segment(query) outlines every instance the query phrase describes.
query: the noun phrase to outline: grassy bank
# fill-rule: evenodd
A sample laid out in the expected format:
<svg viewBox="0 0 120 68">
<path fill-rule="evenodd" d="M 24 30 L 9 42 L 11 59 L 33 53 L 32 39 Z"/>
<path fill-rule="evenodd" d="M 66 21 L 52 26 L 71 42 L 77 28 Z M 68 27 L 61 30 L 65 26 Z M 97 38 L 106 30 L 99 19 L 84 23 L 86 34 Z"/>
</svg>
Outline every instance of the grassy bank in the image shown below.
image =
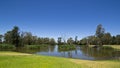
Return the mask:
<svg viewBox="0 0 120 68">
<path fill-rule="evenodd" d="M 102 46 L 111 47 L 115 49 L 119 49 L 120 51 L 120 45 L 104 45 Z M 89 47 L 92 47 L 96 45 L 94 45 L 89 45 Z"/>
<path fill-rule="evenodd" d="M 110 45 L 110 47 L 117 49 L 119 49 L 120 51 L 120 45 Z M 108 45 L 107 44 L 107 46 L 108 46 Z"/>
<path fill-rule="evenodd" d="M 114 61 L 116 60 L 101 61 L 93 61 L 85 60 L 73 59 L 61 58 L 57 57 L 43 56 L 34 55 L 22 53 L 12 52 L 0 52 L 0 68 L 120 68 L 120 61 L 118 60 Z"/>
</svg>

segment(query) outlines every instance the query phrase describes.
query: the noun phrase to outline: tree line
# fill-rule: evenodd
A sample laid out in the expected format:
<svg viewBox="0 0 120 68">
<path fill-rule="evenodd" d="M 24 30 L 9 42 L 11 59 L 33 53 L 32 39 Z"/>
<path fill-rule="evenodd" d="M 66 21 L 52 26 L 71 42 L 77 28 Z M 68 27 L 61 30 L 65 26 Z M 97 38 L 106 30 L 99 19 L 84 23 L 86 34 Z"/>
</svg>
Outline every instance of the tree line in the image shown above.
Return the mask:
<svg viewBox="0 0 120 68">
<path fill-rule="evenodd" d="M 13 45 L 16 47 L 24 47 L 24 45 L 39 45 L 44 44 L 55 45 L 56 44 L 56 40 L 55 42 L 54 38 L 50 38 L 46 37 L 45 38 L 41 37 L 33 36 L 31 32 L 21 32 L 19 31 L 19 27 L 15 26 L 14 27 L 12 30 L 8 31 L 3 35 L 0 35 L 0 43 L 12 44 Z M 4 41 L 1 40 L 4 39 Z"/>
<path fill-rule="evenodd" d="M 96 29 L 96 31 L 95 35 L 90 36 L 86 37 L 81 40 L 80 40 L 79 44 L 84 45 L 120 45 L 120 35 L 112 36 L 111 33 L 107 32 L 105 32 L 105 30 L 101 24 L 99 24 Z"/>
<path fill-rule="evenodd" d="M 60 37 L 58 37 L 57 42 L 56 42 L 54 38 L 44 37 L 46 38 L 42 37 L 38 37 L 31 34 L 33 33 L 29 32 L 20 32 L 19 27 L 15 26 L 14 27 L 12 30 L 8 31 L 3 35 L 0 35 L 0 43 L 11 44 L 15 46 L 16 47 L 24 47 L 26 45 L 39 45 L 43 44 L 54 45 L 58 44 L 59 45 L 69 44 L 70 45 L 74 44 L 77 45 L 120 45 L 120 35 L 112 36 L 109 32 L 105 32 L 105 29 L 101 26 L 103 25 L 99 24 L 96 29 L 95 35 L 89 36 L 84 38 L 80 40 L 78 40 L 78 36 L 75 36 L 74 40 L 72 37 L 71 37 L 66 40 L 64 38 Z"/>
</svg>

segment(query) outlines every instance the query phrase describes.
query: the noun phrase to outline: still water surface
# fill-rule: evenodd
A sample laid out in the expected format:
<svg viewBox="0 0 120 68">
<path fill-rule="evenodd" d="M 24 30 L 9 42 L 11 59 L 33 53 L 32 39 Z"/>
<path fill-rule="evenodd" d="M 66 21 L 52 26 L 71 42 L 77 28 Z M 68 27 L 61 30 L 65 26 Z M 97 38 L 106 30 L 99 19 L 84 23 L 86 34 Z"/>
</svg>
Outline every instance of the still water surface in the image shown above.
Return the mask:
<svg viewBox="0 0 120 68">
<path fill-rule="evenodd" d="M 120 59 L 120 50 L 110 49 L 105 49 L 99 48 L 95 49 L 97 48 L 92 48 L 81 46 L 76 46 L 76 49 L 75 50 L 71 50 L 67 51 L 69 50 L 65 51 L 62 51 L 58 49 L 58 45 L 54 46 L 50 46 L 43 48 L 42 48 L 38 50 L 18 50 L 21 52 L 34 53 L 32 54 L 42 55 L 53 56 L 62 57 L 71 58 L 78 59 L 93 60 L 100 60 L 115 59 Z"/>
</svg>

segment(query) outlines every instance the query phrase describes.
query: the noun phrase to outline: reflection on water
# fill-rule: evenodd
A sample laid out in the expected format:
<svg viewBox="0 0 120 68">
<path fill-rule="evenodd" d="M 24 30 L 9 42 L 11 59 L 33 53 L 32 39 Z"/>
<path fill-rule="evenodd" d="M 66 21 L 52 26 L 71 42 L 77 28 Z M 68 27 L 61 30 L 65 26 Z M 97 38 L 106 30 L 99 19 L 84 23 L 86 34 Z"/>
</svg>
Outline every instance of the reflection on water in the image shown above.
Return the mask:
<svg viewBox="0 0 120 68">
<path fill-rule="evenodd" d="M 98 60 L 113 59 L 119 59 L 120 57 L 120 50 L 116 50 L 112 48 L 111 49 L 99 48 L 95 49 L 97 48 L 91 48 L 83 46 L 76 46 L 76 49 L 75 50 L 71 50 L 67 51 L 69 50 L 65 51 L 62 51 L 58 49 L 58 45 L 54 46 L 49 46 L 41 48 L 38 50 L 39 49 L 34 50 L 36 49 L 33 50 L 21 48 L 16 49 L 15 51 L 27 53 L 29 53 L 41 55 L 56 56 L 62 57 L 73 58 L 81 59 L 92 60 Z"/>
<path fill-rule="evenodd" d="M 61 51 L 59 50 L 57 45 L 55 46 L 49 46 L 48 52 L 44 51 L 39 51 L 34 54 L 38 54 L 42 55 L 57 56 L 63 57 L 74 58 L 84 59 L 91 60 L 96 60 L 111 59 L 120 58 L 120 51 L 114 49 L 110 49 L 96 48 L 98 49 L 86 47 L 82 46 L 82 47 L 77 46 L 75 50 L 63 51 Z"/>
</svg>

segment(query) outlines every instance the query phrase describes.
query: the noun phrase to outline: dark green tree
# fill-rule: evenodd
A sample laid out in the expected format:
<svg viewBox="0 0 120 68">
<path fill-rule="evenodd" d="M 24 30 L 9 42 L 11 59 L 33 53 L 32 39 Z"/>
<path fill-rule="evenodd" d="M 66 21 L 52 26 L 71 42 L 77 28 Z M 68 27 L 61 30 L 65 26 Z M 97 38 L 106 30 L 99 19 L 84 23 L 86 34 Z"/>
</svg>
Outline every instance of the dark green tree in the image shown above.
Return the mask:
<svg viewBox="0 0 120 68">
<path fill-rule="evenodd" d="M 120 45 L 120 35 L 116 35 L 116 44 L 119 45 Z"/>
<path fill-rule="evenodd" d="M 56 43 L 54 39 L 55 38 L 51 38 L 49 43 L 51 44 L 49 45 L 55 45 Z"/>
<path fill-rule="evenodd" d="M 111 43 L 112 38 L 110 33 L 105 33 L 102 38 L 102 43 L 105 45 L 107 45 Z"/>
<path fill-rule="evenodd" d="M 97 41 L 98 45 L 103 45 L 102 40 L 102 38 L 105 32 L 105 30 L 100 23 L 97 27 L 96 31 L 95 36 L 99 38 L 99 41 Z"/>
<path fill-rule="evenodd" d="M 75 36 L 75 40 L 74 43 L 77 44 L 78 44 L 78 36 Z"/>
<path fill-rule="evenodd" d="M 60 37 L 58 37 L 57 43 L 59 44 L 57 45 L 61 45 L 62 43 L 62 38 Z"/>
<path fill-rule="evenodd" d="M 3 35 L 0 35 L 0 43 L 2 43 Z"/>
<path fill-rule="evenodd" d="M 12 44 L 12 31 L 7 31 L 4 36 L 4 42 L 8 44 Z"/>
<path fill-rule="evenodd" d="M 67 44 L 72 45 L 70 44 L 74 44 L 74 41 L 71 36 L 67 41 Z"/>
<path fill-rule="evenodd" d="M 13 30 L 12 28 L 11 34 L 12 44 L 13 44 L 17 47 L 19 47 L 19 39 L 20 37 L 19 32 L 19 28 L 16 26 L 14 26 Z"/>
<path fill-rule="evenodd" d="M 33 37 L 31 32 L 25 32 L 24 39 L 24 43 L 28 45 L 31 45 L 32 43 L 32 37 Z"/>
</svg>

